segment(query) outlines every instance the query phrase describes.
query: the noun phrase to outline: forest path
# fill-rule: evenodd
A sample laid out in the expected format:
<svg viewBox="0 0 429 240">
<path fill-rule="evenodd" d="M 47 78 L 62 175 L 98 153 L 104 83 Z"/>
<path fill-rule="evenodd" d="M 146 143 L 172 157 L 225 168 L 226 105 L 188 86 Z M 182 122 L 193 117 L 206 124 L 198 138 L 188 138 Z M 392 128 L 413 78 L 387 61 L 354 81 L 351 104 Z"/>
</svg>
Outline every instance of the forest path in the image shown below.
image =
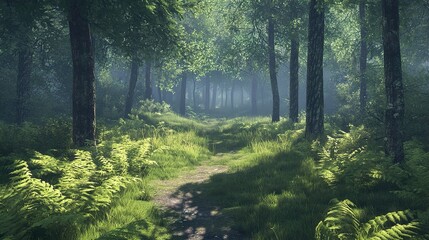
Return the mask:
<svg viewBox="0 0 429 240">
<path fill-rule="evenodd" d="M 204 240 L 225 239 L 243 239 L 240 233 L 231 228 L 232 220 L 221 213 L 221 209 L 217 206 L 211 203 L 210 199 L 203 196 L 202 192 L 205 189 L 195 189 L 196 185 L 210 181 L 210 179 L 213 175 L 224 173 L 228 171 L 228 167 L 225 163 L 225 159 L 234 159 L 236 154 L 232 153 L 220 153 L 201 163 L 202 164 L 194 169 L 183 173 L 176 178 L 167 180 L 158 180 L 154 182 L 154 186 L 157 186 L 157 191 L 153 199 L 154 203 L 166 212 L 166 217 L 173 220 L 171 227 L 171 231 L 174 239 Z"/>
</svg>

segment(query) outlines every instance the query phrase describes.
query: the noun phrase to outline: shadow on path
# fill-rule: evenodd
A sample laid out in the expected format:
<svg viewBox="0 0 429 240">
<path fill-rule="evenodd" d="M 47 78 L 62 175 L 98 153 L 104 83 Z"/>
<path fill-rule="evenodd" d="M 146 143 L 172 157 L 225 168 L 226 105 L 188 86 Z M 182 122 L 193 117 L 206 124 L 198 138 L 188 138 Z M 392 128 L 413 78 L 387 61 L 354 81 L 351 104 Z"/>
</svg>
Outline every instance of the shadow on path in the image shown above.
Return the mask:
<svg viewBox="0 0 429 240">
<path fill-rule="evenodd" d="M 202 165 L 191 171 L 187 174 L 171 180 L 166 180 L 155 183 L 159 190 L 153 200 L 165 211 L 165 217 L 175 220 L 171 227 L 171 231 L 173 234 L 173 239 L 207 240 L 224 239 L 246 239 L 242 234 L 231 228 L 233 221 L 221 213 L 221 209 L 210 200 L 204 192 L 205 190 L 199 186 L 211 182 L 211 176 L 220 175 L 227 171 L 228 167 L 224 165 Z M 212 161 L 223 158 L 219 156 L 213 156 Z"/>
</svg>

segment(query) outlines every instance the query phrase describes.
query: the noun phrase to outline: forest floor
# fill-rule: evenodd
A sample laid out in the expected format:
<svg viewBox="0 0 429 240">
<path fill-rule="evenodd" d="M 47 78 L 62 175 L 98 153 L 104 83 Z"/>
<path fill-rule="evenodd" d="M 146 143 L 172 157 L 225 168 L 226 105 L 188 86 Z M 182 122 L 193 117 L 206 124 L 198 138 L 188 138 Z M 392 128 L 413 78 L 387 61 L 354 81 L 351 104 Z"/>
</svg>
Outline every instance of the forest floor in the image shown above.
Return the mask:
<svg viewBox="0 0 429 240">
<path fill-rule="evenodd" d="M 169 218 L 173 222 L 170 229 L 174 239 L 188 239 L 192 240 L 209 239 L 245 239 L 240 233 L 232 228 L 232 220 L 223 214 L 220 207 L 215 204 L 203 193 L 204 189 L 199 188 L 197 184 L 207 183 L 212 176 L 223 173 L 228 172 L 228 167 L 225 163 L 226 160 L 235 158 L 236 153 L 219 153 L 207 160 L 202 162 L 201 165 L 189 171 L 183 172 L 176 178 L 165 180 L 156 180 L 153 183 L 157 188 L 153 201 L 165 212 L 165 217 Z"/>
</svg>

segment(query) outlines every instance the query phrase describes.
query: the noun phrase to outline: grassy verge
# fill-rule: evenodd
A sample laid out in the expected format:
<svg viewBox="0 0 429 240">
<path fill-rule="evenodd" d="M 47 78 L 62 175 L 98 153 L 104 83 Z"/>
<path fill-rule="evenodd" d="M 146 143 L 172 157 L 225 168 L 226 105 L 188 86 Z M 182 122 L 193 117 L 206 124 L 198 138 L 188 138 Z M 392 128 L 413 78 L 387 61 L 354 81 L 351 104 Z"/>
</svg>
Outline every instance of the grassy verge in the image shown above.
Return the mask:
<svg viewBox="0 0 429 240">
<path fill-rule="evenodd" d="M 364 222 L 376 216 L 395 211 L 410 208 L 409 204 L 393 193 L 399 188 L 379 178 L 370 177 L 372 172 L 383 171 L 384 158 L 373 149 L 356 153 L 354 148 L 361 148 L 360 136 L 366 136 L 361 128 L 334 142 L 330 140 L 324 145 L 328 150 L 335 145 L 335 155 L 330 155 L 331 160 L 342 170 L 332 169 L 335 180 L 333 185 L 325 178 L 321 168 L 327 168 L 320 162 L 322 157 L 315 153 L 322 151 L 320 145 L 304 141 L 302 124 L 291 125 L 288 121 L 272 124 L 266 119 L 254 119 L 248 120 L 236 119 L 223 122 L 212 136 L 211 140 L 218 144 L 218 149 L 234 152 L 225 154 L 221 161 L 230 167 L 229 172 L 215 175 L 207 183 L 187 184 L 184 189 L 200 193 L 197 201 L 206 201 L 221 208 L 223 213 L 233 219 L 233 227 L 252 239 L 314 239 L 316 225 L 323 219 L 332 199 L 350 199 L 360 207 L 356 211 Z"/>
<path fill-rule="evenodd" d="M 163 218 L 162 214 L 150 200 L 156 189 L 152 182 L 161 179 L 168 179 L 173 178 L 184 172 L 188 171 L 198 165 L 204 160 L 208 159 L 211 154 L 208 149 L 208 142 L 206 138 L 199 136 L 196 132 L 199 128 L 196 122 L 172 114 L 156 115 L 156 119 L 152 118 L 151 122 L 158 125 L 149 125 L 144 121 L 137 119 L 133 119 L 122 122 L 118 129 L 106 133 L 106 139 L 124 144 L 123 135 L 127 133 L 132 136 L 130 142 L 138 141 L 142 138 L 146 138 L 150 153 L 146 158 L 153 164 L 143 170 L 143 174 L 135 175 L 143 181 L 131 182 L 124 192 L 117 200 L 110 210 L 106 213 L 106 217 L 97 221 L 87 229 L 82 232 L 78 239 L 170 239 L 171 235 L 168 231 L 169 222 Z M 173 122 L 180 122 L 180 127 L 174 126 Z"/>
</svg>

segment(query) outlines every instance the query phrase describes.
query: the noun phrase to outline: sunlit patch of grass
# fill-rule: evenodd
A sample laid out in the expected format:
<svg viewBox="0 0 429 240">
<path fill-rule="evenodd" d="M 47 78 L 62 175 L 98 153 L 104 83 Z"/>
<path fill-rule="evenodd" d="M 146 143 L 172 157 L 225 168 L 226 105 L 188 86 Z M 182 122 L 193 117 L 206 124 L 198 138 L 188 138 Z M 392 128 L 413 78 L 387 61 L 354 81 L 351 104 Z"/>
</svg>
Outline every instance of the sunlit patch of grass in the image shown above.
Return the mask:
<svg viewBox="0 0 429 240">
<path fill-rule="evenodd" d="M 151 157 L 152 160 L 158 163 L 158 167 L 150 168 L 148 178 L 158 178 L 163 179 L 170 178 L 177 175 L 180 172 L 186 170 L 186 168 L 192 167 L 198 165 L 201 161 L 206 159 L 209 157 L 210 153 L 207 148 L 207 140 L 196 135 L 195 131 L 190 131 L 186 132 L 178 132 L 166 135 L 165 137 L 153 139 L 153 143 L 159 150 L 154 153 Z"/>
<path fill-rule="evenodd" d="M 207 121 L 201 122 L 203 121 L 198 121 L 188 118 L 183 117 L 172 112 L 162 113 L 163 114 L 155 113 L 146 113 L 142 116 L 145 121 L 151 124 L 156 125 L 160 123 L 160 122 L 164 122 L 167 126 L 177 131 L 188 131 L 190 130 L 203 131 L 207 129 L 207 127 L 212 127 L 214 126 L 213 122 Z"/>
<path fill-rule="evenodd" d="M 78 239 L 160 239 L 168 239 L 171 237 L 167 229 L 168 222 L 162 220 L 154 206 L 153 203 L 142 200 L 142 196 L 146 188 L 144 183 L 140 181 L 130 184 L 115 206 L 107 213 L 106 218 L 88 227 L 81 235 Z"/>
<path fill-rule="evenodd" d="M 287 141 L 277 138 L 273 140 L 257 141 L 251 142 L 250 146 L 226 158 L 224 162 L 230 166 L 230 172 L 213 176 L 210 182 L 201 184 L 195 184 L 194 188 L 202 193 L 202 197 L 222 207 L 224 212 L 235 220 L 235 228 L 255 239 L 312 239 L 314 235 L 314 227 L 323 215 L 324 211 L 328 206 L 328 202 L 334 195 L 327 185 L 322 182 L 315 169 L 314 161 L 308 158 L 305 153 L 295 151 Z M 298 139 L 299 135 L 288 139 Z M 311 148 L 307 144 L 307 149 Z"/>
</svg>

